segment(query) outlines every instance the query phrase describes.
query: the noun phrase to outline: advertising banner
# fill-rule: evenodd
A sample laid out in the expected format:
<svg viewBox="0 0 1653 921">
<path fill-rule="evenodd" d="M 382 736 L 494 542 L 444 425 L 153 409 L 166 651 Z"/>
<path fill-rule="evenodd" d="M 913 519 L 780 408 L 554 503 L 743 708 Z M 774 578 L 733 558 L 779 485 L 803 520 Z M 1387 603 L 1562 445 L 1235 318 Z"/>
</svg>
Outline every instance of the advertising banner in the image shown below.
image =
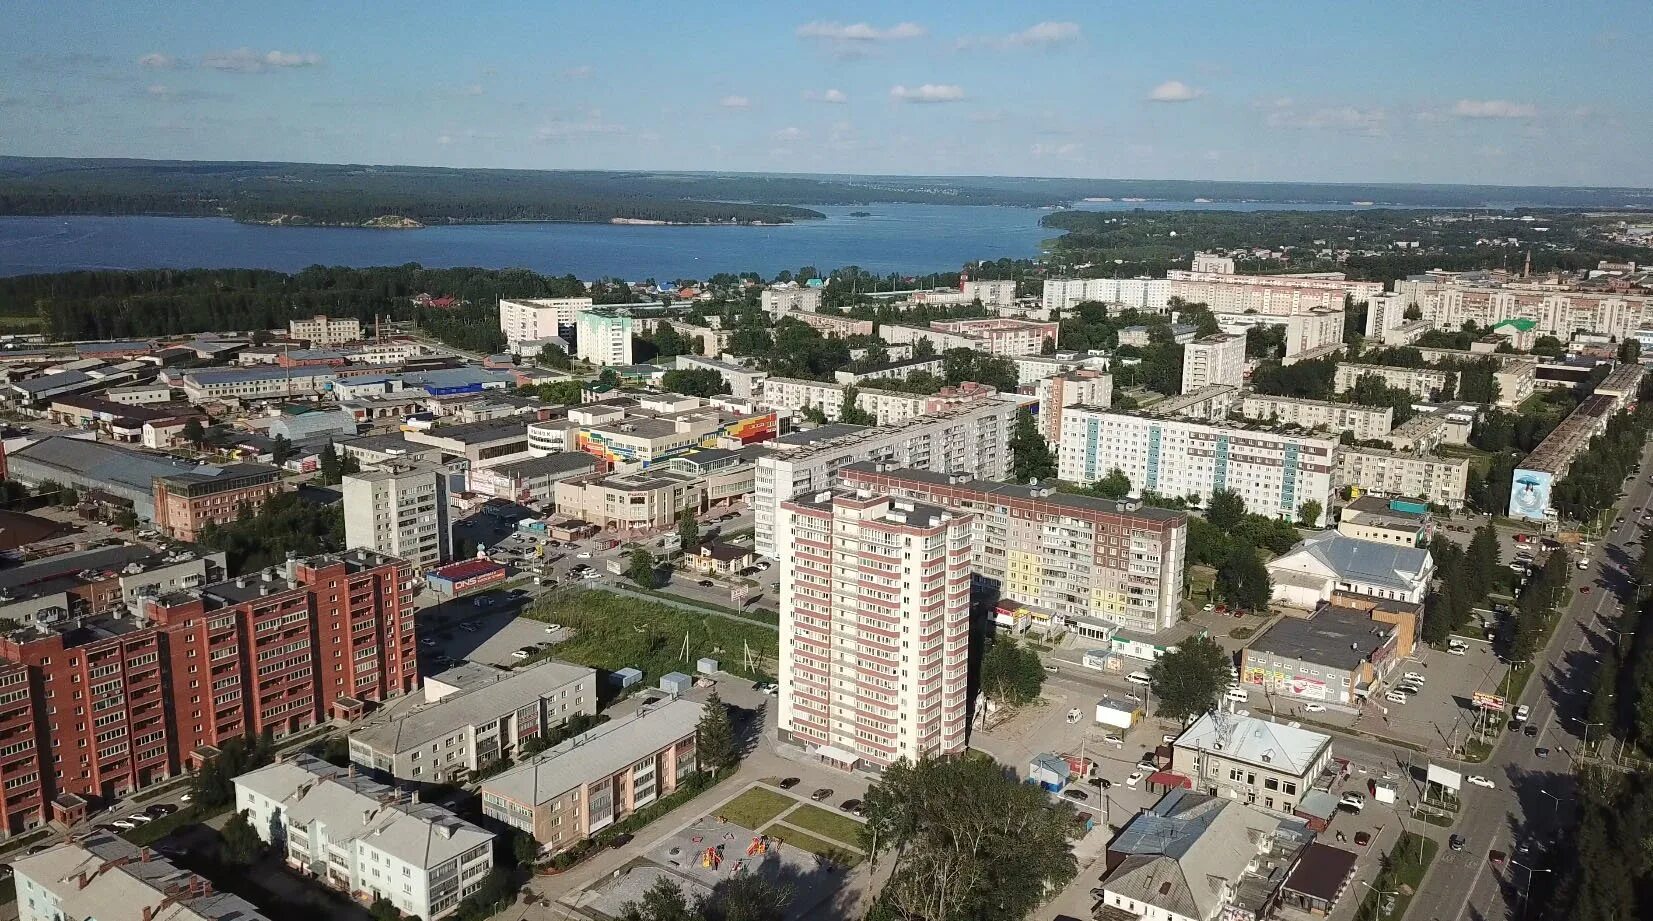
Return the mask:
<svg viewBox="0 0 1653 921">
<path fill-rule="evenodd" d="M 1546 519 L 1551 507 L 1551 489 L 1554 475 L 1547 471 L 1539 471 L 1517 468 L 1513 474 L 1508 513 L 1510 517 L 1542 521 Z"/>
</svg>

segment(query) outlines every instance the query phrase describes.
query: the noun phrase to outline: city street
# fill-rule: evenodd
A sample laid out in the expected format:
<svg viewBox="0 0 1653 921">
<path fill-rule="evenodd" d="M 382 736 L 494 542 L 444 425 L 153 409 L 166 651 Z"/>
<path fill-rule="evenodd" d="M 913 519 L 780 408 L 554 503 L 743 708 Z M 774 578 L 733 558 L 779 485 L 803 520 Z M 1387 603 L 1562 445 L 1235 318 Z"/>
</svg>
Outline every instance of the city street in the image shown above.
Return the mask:
<svg viewBox="0 0 1653 921">
<path fill-rule="evenodd" d="M 1481 921 L 1515 916 L 1531 879 L 1518 850 L 1523 846 L 1540 847 L 1552 839 L 1570 812 L 1575 780 L 1571 762 L 1583 740 L 1582 718 L 1591 682 L 1590 668 L 1614 637 L 1600 626 L 1601 617 L 1614 614 L 1622 594 L 1630 589 L 1623 568 L 1630 558 L 1621 549 L 1624 541 L 1636 536 L 1653 496 L 1646 474 L 1653 451 L 1644 451 L 1641 466 L 1619 506 L 1626 520 L 1592 551 L 1589 570 L 1575 571 L 1571 602 L 1522 697 L 1509 703 L 1531 706 L 1530 723 L 1539 729 L 1536 738 L 1513 732 L 1506 734 L 1485 764 L 1464 769 L 1485 775 L 1498 785 L 1495 790 L 1465 787 L 1460 823 L 1452 830 L 1468 841 L 1463 852 L 1441 851 L 1412 907 L 1411 917 L 1431 921 Z M 1492 867 L 1487 853 L 1498 849 L 1514 858 L 1502 870 Z M 1552 749 L 1547 758 L 1535 754 L 1540 747 Z M 1588 595 L 1577 590 L 1586 585 L 1592 589 Z"/>
</svg>

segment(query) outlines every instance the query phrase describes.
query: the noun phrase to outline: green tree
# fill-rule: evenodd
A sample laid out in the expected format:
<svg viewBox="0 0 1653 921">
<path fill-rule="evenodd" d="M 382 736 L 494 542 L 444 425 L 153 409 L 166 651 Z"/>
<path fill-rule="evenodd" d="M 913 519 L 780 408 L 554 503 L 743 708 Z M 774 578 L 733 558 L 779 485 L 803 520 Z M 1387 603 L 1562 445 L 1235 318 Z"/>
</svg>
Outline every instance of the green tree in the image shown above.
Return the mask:
<svg viewBox="0 0 1653 921">
<path fill-rule="evenodd" d="M 727 706 L 714 691 L 705 701 L 702 717 L 697 728 L 696 758 L 699 765 L 710 772 L 714 779 L 724 770 L 731 769 L 738 763 L 739 754 Z"/>
<path fill-rule="evenodd" d="M 709 369 L 692 368 L 668 370 L 662 377 L 662 389 L 669 392 L 701 397 L 710 397 L 731 392 L 729 385 L 717 371 Z"/>
<path fill-rule="evenodd" d="M 1231 531 L 1238 526 L 1247 514 L 1243 498 L 1237 493 L 1227 490 L 1215 490 L 1212 495 L 1207 507 L 1206 518 L 1212 525 L 1225 532 Z"/>
<path fill-rule="evenodd" d="M 206 431 L 200 420 L 196 418 L 188 419 L 182 429 L 181 434 L 184 440 L 199 450 L 204 443 Z"/>
<path fill-rule="evenodd" d="M 1057 471 L 1056 460 L 1049 444 L 1040 431 L 1030 410 L 1023 408 L 1018 413 L 1009 444 L 1012 457 L 1012 480 L 1018 483 L 1030 483 L 1053 477 Z"/>
<path fill-rule="evenodd" d="M 859 390 L 851 385 L 845 388 L 842 394 L 842 404 L 838 421 L 846 424 L 865 425 L 874 425 L 877 420 L 872 414 L 861 408 L 858 404 Z"/>
<path fill-rule="evenodd" d="M 1162 718 L 1180 721 L 1206 712 L 1215 707 L 1229 681 L 1230 657 L 1215 640 L 1205 636 L 1197 636 L 1181 642 L 1176 649 L 1160 656 L 1148 670 L 1157 704 L 1155 713 Z"/>
<path fill-rule="evenodd" d="M 1501 565 L 1497 532 L 1490 521 L 1476 530 L 1467 550 L 1463 572 L 1465 586 L 1471 602 L 1477 602 L 1486 597 L 1492 586 L 1493 577 Z"/>
<path fill-rule="evenodd" d="M 1019 706 L 1037 699 L 1041 691 L 1045 674 L 1037 653 L 1032 649 L 1020 646 L 1012 637 L 1004 636 L 991 639 L 983 653 L 980 674 L 981 690 L 988 698 L 1002 705 Z"/>
<path fill-rule="evenodd" d="M 530 833 L 518 831 L 512 835 L 512 845 L 513 857 L 519 866 L 532 866 L 538 858 L 540 851 L 540 847 L 534 836 Z"/>
<path fill-rule="evenodd" d="M 1109 499 L 1117 500 L 1122 499 L 1129 495 L 1132 484 L 1128 476 L 1120 469 L 1116 467 L 1111 469 L 1107 475 L 1093 484 L 1091 488 L 1095 493 Z"/>
<path fill-rule="evenodd" d="M 1218 596 L 1241 610 L 1266 612 L 1272 591 L 1271 581 L 1266 568 L 1254 545 L 1241 537 L 1230 543 L 1226 554 L 1216 573 L 1214 586 Z"/>
<path fill-rule="evenodd" d="M 758 873 L 745 873 L 735 875 L 717 885 L 709 898 L 700 903 L 703 917 L 725 921 L 784 921 L 787 917 L 791 894 L 790 888 L 775 885 Z"/>
<path fill-rule="evenodd" d="M 583 398 L 583 382 L 576 380 L 563 380 L 538 385 L 529 389 L 533 391 L 540 399 L 546 402 L 559 405 L 577 405 L 581 403 Z"/>
<path fill-rule="evenodd" d="M 684 553 L 692 553 L 699 547 L 700 541 L 699 526 L 697 518 L 693 510 L 686 508 L 679 514 L 677 531 L 680 547 Z"/>
<path fill-rule="evenodd" d="M 1617 360 L 1622 363 L 1633 364 L 1639 361 L 1640 345 L 1639 341 L 1633 337 L 1627 337 L 1620 343 L 1617 353 Z"/>
<path fill-rule="evenodd" d="M 888 917 L 918 921 L 1019 921 L 1074 877 L 1077 867 L 1068 839 L 1073 813 L 1067 806 L 1054 808 L 1043 790 L 1017 782 L 1003 767 L 987 758 L 925 759 L 913 764 L 904 760 L 888 767 L 863 798 L 869 822 L 862 829 L 862 846 L 875 859 L 893 855 L 894 864 L 880 899 Z"/>
<path fill-rule="evenodd" d="M 662 875 L 646 890 L 641 900 L 622 905 L 621 921 L 703 921 L 702 916 L 689 903 L 681 888 L 671 877 Z"/>
<path fill-rule="evenodd" d="M 389 899 L 381 897 L 375 899 L 369 907 L 369 914 L 372 921 L 402 921 L 402 914 Z"/>
<path fill-rule="evenodd" d="M 343 475 L 342 462 L 333 443 L 329 441 L 322 449 L 319 459 L 319 471 L 322 485 L 335 485 L 341 481 Z"/>
<path fill-rule="evenodd" d="M 1299 508 L 1299 520 L 1305 527 L 1316 528 L 1320 527 L 1320 519 L 1324 511 L 1323 505 L 1317 500 L 1310 499 L 1304 502 Z"/>
<path fill-rule="evenodd" d="M 1420 307 L 1416 304 L 1412 304 L 1407 306 L 1403 312 L 1403 319 L 1410 321 L 1422 318 L 1422 312 Z"/>
<path fill-rule="evenodd" d="M 655 583 L 655 561 L 652 555 L 648 550 L 639 548 L 631 553 L 627 576 L 635 583 L 643 587 L 652 588 Z"/>
<path fill-rule="evenodd" d="M 291 441 L 282 435 L 277 435 L 272 444 L 272 463 L 277 466 L 284 466 L 293 454 L 293 447 Z"/>
<path fill-rule="evenodd" d="M 265 845 L 251 824 L 248 810 L 242 810 L 232 815 L 221 831 L 225 858 L 234 865 L 246 866 L 257 862 L 265 853 Z"/>
</svg>

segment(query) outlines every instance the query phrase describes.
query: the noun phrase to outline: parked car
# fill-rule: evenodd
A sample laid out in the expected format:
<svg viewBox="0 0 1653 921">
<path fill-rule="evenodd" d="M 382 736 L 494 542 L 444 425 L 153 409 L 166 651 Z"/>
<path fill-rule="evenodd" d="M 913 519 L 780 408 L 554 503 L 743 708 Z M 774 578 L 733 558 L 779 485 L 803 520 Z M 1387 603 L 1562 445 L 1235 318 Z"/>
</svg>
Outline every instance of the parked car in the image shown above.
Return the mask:
<svg viewBox="0 0 1653 921">
<path fill-rule="evenodd" d="M 1366 800 L 1364 795 L 1355 791 L 1351 791 L 1343 793 L 1338 804 L 1340 807 L 1349 809 L 1355 812 L 1361 812 L 1364 808 Z"/>
<path fill-rule="evenodd" d="M 1467 653 L 1466 647 L 1452 647 L 1448 649 L 1448 654 L 1455 656 L 1465 656 Z"/>
<path fill-rule="evenodd" d="M 1506 862 L 1507 856 L 1504 852 L 1496 850 L 1491 850 L 1488 855 L 1490 863 L 1497 869 L 1502 869 Z"/>
<path fill-rule="evenodd" d="M 1316 703 L 1309 703 L 1304 706 L 1304 711 L 1308 713 L 1322 713 L 1326 712 L 1326 708 L 1324 705 Z"/>
<path fill-rule="evenodd" d="M 1518 722 L 1523 722 L 1527 721 L 1530 715 L 1530 709 L 1528 705 L 1521 705 L 1516 708 L 1513 718 Z"/>
<path fill-rule="evenodd" d="M 1053 663 L 1045 662 L 1042 667 L 1045 672 L 1050 673 L 1056 673 L 1059 671 L 1058 666 Z"/>
<path fill-rule="evenodd" d="M 1529 723 L 1524 729 L 1525 735 L 1529 737 L 1537 737 L 1539 730 L 1538 726 Z"/>
<path fill-rule="evenodd" d="M 1394 690 L 1385 693 L 1384 698 L 1387 702 L 1398 704 L 1404 704 L 1410 700 L 1406 695 Z"/>
<path fill-rule="evenodd" d="M 1088 801 L 1088 794 L 1081 790 L 1071 787 L 1064 790 L 1061 795 L 1064 798 L 1079 802 L 1083 802 Z"/>
<path fill-rule="evenodd" d="M 1158 766 L 1152 753 L 1146 751 L 1139 760 L 1137 767 L 1142 770 L 1148 772 L 1153 772 L 1158 770 Z"/>
<path fill-rule="evenodd" d="M 1082 714 L 1080 708 L 1070 708 L 1066 716 L 1066 722 L 1069 724 L 1076 724 L 1080 719 Z"/>
<path fill-rule="evenodd" d="M 1463 851 L 1466 840 L 1461 834 L 1452 834 L 1449 839 L 1449 846 L 1452 851 Z"/>
<path fill-rule="evenodd" d="M 1420 673 L 1414 672 L 1408 672 L 1403 675 L 1404 680 L 1421 684 L 1425 683 L 1427 677 Z"/>
<path fill-rule="evenodd" d="M 1139 671 L 1135 671 L 1130 673 L 1126 676 L 1126 680 L 1131 683 L 1141 685 L 1148 685 L 1152 683 L 1152 679 L 1147 672 Z"/>
<path fill-rule="evenodd" d="M 155 817 L 142 813 L 135 813 L 126 817 L 127 821 L 143 824 L 153 821 Z"/>
<path fill-rule="evenodd" d="M 1535 756 L 1540 759 L 1547 759 L 1550 753 L 1549 747 L 1536 747 L 1534 751 Z"/>
<path fill-rule="evenodd" d="M 858 799 L 848 799 L 839 806 L 840 810 L 850 813 L 859 817 L 863 815 L 865 811 L 862 801 Z"/>
<path fill-rule="evenodd" d="M 516 659 L 524 660 L 530 657 L 534 651 L 531 647 L 523 647 L 512 651 L 511 656 Z"/>
<path fill-rule="evenodd" d="M 1354 840 L 1357 846 L 1365 847 L 1371 842 L 1371 833 L 1364 831 L 1355 833 Z"/>
<path fill-rule="evenodd" d="M 1496 783 L 1490 779 L 1480 775 L 1471 775 L 1465 779 L 1471 784 L 1490 789 L 1496 789 Z"/>
<path fill-rule="evenodd" d="M 701 579 L 696 582 L 697 586 L 709 588 L 714 587 L 714 582 L 709 579 Z"/>
<path fill-rule="evenodd" d="M 810 794 L 810 799 L 816 802 L 819 802 L 829 798 L 833 795 L 833 791 L 829 788 L 819 788 Z"/>
<path fill-rule="evenodd" d="M 1134 788 L 1140 783 L 1145 775 L 1142 772 L 1138 771 L 1129 775 L 1125 781 L 1127 787 Z"/>
<path fill-rule="evenodd" d="M 787 777 L 778 782 L 777 786 L 784 790 L 789 790 L 796 786 L 801 782 L 799 778 L 795 777 Z"/>
</svg>

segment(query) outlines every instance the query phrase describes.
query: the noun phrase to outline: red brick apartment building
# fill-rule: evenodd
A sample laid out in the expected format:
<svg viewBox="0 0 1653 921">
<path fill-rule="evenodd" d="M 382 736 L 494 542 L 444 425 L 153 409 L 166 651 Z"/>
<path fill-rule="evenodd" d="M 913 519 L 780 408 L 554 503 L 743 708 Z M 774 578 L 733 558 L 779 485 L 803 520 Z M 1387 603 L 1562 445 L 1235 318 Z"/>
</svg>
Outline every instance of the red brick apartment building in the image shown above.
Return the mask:
<svg viewBox="0 0 1653 921">
<path fill-rule="evenodd" d="M 231 464 L 222 466 L 205 466 L 190 472 L 156 477 L 153 482 L 155 525 L 166 534 L 184 542 L 196 542 L 203 528 L 212 523 L 224 524 L 236 520 L 243 502 L 256 511 L 272 496 L 281 491 L 280 468 L 258 464 Z"/>
<path fill-rule="evenodd" d="M 354 549 L 343 554 L 300 560 L 204 588 L 143 599 L 138 615 L 74 618 L 16 629 L 0 637 L 0 789 L 4 796 L 2 837 L 51 821 L 74 821 L 83 816 L 88 800 L 110 800 L 178 773 L 198 762 L 200 750 L 227 739 L 269 731 L 278 738 L 313 726 L 339 713 L 411 692 L 418 684 L 412 596 L 413 574 L 402 560 Z"/>
</svg>

